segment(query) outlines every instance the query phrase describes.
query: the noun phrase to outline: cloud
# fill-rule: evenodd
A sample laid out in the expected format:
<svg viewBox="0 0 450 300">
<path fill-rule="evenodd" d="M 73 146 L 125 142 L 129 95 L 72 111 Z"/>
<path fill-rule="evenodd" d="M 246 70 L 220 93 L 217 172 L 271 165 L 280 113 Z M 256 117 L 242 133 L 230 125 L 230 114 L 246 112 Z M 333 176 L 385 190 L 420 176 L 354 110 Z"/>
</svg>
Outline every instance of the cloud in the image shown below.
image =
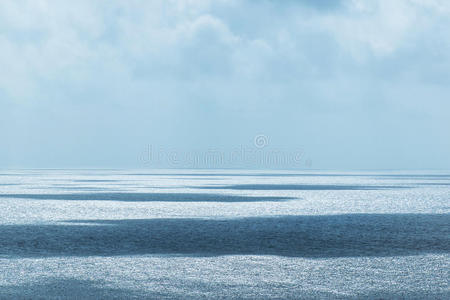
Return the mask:
<svg viewBox="0 0 450 300">
<path fill-rule="evenodd" d="M 400 156 L 402 144 L 415 144 L 422 139 L 437 148 L 436 159 L 424 158 L 431 165 L 438 165 L 449 149 L 448 134 L 441 127 L 447 127 L 449 106 L 445 100 L 449 91 L 450 47 L 450 7 L 447 1 L 402 0 L 396 1 L 238 1 L 232 0 L 138 1 L 45 1 L 8 0 L 0 2 L 0 116 L 8 130 L 0 130 L 0 137 L 11 146 L 3 155 L 16 161 L 25 163 L 25 155 L 18 148 L 31 148 L 28 161 L 45 156 L 49 149 L 60 154 L 60 163 L 71 160 L 69 148 L 77 148 L 85 160 L 90 154 L 92 163 L 98 161 L 108 147 L 115 147 L 110 156 L 128 165 L 134 157 L 137 148 L 150 142 L 171 143 L 178 147 L 207 147 L 213 143 L 232 147 L 251 139 L 255 133 L 265 132 L 283 145 L 309 144 L 325 166 L 336 166 L 335 158 L 318 148 L 323 146 L 332 147 L 336 136 L 341 136 L 351 150 L 367 153 L 354 166 L 370 165 L 365 160 L 375 154 L 374 140 L 386 139 Z M 403 136 L 401 146 L 395 129 L 419 131 L 421 138 Z M 37 149 L 29 136 L 40 137 L 52 145 Z M 392 127 L 377 125 L 377 118 L 381 118 Z M 127 141 L 129 146 L 117 145 L 117 140 Z M 352 158 L 345 158 L 342 165 L 350 164 Z M 424 129 L 435 132 L 431 138 Z M 385 165 L 396 163 L 387 159 Z"/>
<path fill-rule="evenodd" d="M 339 70 L 357 68 L 361 63 L 378 64 L 379 59 L 387 59 L 406 48 L 414 48 L 418 40 L 429 40 L 426 36 L 437 26 L 432 21 L 433 16 L 446 13 L 444 4 L 437 1 L 427 5 L 420 1 L 386 1 L 368 2 L 356 1 L 292 1 L 287 4 L 245 1 L 238 4 L 234 1 L 181 1 L 172 6 L 164 1 L 116 3 L 80 1 L 75 4 L 64 2 L 52 3 L 45 1 L 2 1 L 2 24 L 4 29 L 0 38 L 2 49 L 2 65 L 7 66 L 1 77 L 1 86 L 13 97 L 19 98 L 24 97 L 24 90 L 20 86 L 25 85 L 32 96 L 41 85 L 41 80 L 50 81 L 63 77 L 67 83 L 102 78 L 109 79 L 103 73 L 116 74 L 120 77 L 175 80 L 196 80 L 205 76 L 229 79 L 286 80 L 290 78 L 316 78 L 320 76 L 334 76 Z M 234 11 L 258 6 L 257 17 L 267 21 L 264 25 L 254 24 L 252 16 L 241 16 L 249 21 L 236 20 Z M 304 6 L 332 7 L 336 5 L 343 8 L 329 12 L 308 12 Z M 440 26 L 441 42 L 449 31 Z M 290 10 L 286 12 L 284 6 L 289 6 Z"/>
</svg>

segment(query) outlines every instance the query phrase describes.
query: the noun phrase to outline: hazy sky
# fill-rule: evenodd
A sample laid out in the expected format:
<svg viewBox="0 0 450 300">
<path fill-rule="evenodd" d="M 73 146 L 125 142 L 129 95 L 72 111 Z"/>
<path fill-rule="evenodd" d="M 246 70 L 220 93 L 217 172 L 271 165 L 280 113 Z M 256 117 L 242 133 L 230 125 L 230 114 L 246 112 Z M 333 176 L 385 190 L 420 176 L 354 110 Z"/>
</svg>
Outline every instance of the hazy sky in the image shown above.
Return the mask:
<svg viewBox="0 0 450 300">
<path fill-rule="evenodd" d="M 316 0 L 304 1 L 236 0 L 87 1 L 3 0 L 0 5 L 0 167 L 154 167 L 155 153 L 144 159 L 147 149 L 183 160 L 183 154 L 217 151 L 227 156 L 237 149 L 256 151 L 277 151 L 278 155 L 291 155 L 301 150 L 301 163 L 276 165 L 270 167 L 324 168 L 329 169 L 450 169 L 450 1 L 444 0 Z M 244 158 L 210 167 L 267 167 L 256 160 Z M 264 135 L 266 146 L 258 149 L 253 143 L 257 135 Z M 167 163 L 164 157 L 158 167 L 190 166 Z"/>
</svg>

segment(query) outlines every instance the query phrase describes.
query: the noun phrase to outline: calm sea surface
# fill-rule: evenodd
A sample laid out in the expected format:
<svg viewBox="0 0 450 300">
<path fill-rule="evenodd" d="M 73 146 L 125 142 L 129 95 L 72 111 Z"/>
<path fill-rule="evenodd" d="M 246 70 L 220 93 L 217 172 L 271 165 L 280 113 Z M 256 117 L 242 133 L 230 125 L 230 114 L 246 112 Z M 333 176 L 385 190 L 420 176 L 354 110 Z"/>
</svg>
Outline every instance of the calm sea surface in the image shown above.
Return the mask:
<svg viewBox="0 0 450 300">
<path fill-rule="evenodd" d="M 171 298 L 195 299 L 204 298 L 333 298 L 384 298 L 450 299 L 450 172 L 358 172 L 284 171 L 116 170 L 0 170 L 0 298 L 79 298 Z"/>
</svg>

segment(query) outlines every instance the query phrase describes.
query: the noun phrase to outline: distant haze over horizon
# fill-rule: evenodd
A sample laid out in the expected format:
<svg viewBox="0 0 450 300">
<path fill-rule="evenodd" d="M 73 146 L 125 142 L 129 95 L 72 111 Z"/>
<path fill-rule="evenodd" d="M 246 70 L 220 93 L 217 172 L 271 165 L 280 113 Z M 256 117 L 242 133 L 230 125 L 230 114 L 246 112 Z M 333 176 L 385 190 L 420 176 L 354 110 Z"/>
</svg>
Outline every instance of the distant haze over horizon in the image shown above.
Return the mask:
<svg viewBox="0 0 450 300">
<path fill-rule="evenodd" d="M 4 0 L 0 5 L 0 168 L 206 168 L 366 170 L 413 170 L 450 169 L 450 2 L 442 0 L 401 0 L 243 1 L 229 0 L 81 1 L 44 1 Z"/>
</svg>

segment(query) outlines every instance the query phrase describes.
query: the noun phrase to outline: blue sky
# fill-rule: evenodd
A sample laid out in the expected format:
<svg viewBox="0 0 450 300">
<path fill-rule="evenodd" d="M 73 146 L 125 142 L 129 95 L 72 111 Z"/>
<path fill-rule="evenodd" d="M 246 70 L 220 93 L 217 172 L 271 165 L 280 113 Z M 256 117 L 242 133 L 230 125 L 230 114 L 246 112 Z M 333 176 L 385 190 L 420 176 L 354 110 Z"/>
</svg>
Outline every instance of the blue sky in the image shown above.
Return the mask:
<svg viewBox="0 0 450 300">
<path fill-rule="evenodd" d="M 271 143 L 266 149 L 290 152 L 301 149 L 314 168 L 337 169 L 450 169 L 450 2 L 437 0 L 319 1 L 224 0 L 132 1 L 38 1 L 6 0 L 0 3 L 0 167 L 157 167 L 140 159 L 147 146 L 164 151 L 203 153 L 212 149 L 228 154 L 238 147 L 251 147 L 255 136 L 263 134 Z M 248 162 L 241 167 L 267 167 Z M 162 163 L 158 167 L 178 167 Z M 240 167 L 225 163 L 221 167 Z"/>
</svg>

